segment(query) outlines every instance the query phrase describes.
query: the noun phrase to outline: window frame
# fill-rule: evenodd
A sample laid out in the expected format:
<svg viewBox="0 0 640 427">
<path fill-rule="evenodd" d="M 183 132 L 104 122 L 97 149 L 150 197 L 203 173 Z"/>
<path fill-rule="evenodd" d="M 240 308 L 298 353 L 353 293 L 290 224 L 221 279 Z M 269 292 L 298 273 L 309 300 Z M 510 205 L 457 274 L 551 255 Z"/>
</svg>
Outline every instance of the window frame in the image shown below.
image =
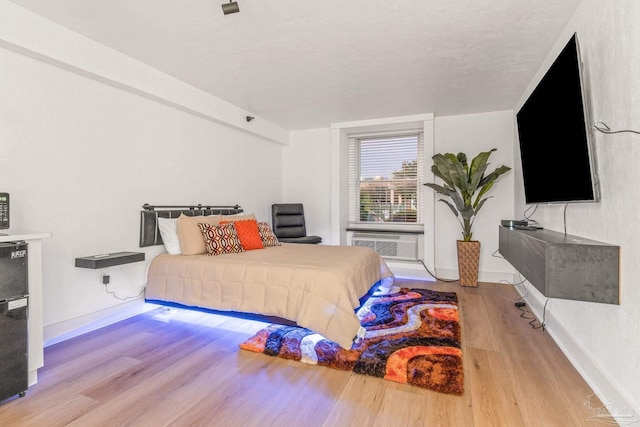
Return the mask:
<svg viewBox="0 0 640 427">
<path fill-rule="evenodd" d="M 425 213 L 422 186 L 425 181 L 424 172 L 425 160 L 424 133 L 423 129 L 413 129 L 378 132 L 352 133 L 348 134 L 348 229 L 353 230 L 362 230 L 367 229 L 399 231 L 417 231 L 422 232 L 424 228 L 424 219 Z M 417 156 L 416 199 L 417 215 L 416 222 L 386 222 L 360 221 L 360 192 L 361 176 L 361 156 L 360 145 L 362 140 L 383 139 L 405 139 L 409 137 L 417 137 Z"/>
</svg>

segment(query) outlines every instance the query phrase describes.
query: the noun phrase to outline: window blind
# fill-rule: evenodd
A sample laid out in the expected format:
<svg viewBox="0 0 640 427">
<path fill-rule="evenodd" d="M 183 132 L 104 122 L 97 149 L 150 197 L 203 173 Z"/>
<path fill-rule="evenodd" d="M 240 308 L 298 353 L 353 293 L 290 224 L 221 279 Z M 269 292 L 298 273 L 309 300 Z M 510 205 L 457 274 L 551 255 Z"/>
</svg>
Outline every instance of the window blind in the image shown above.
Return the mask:
<svg viewBox="0 0 640 427">
<path fill-rule="evenodd" d="M 423 224 L 423 208 L 421 187 L 424 181 L 424 162 L 423 133 L 417 130 L 399 133 L 349 134 L 349 219 L 351 225 L 371 223 L 406 224 Z"/>
</svg>

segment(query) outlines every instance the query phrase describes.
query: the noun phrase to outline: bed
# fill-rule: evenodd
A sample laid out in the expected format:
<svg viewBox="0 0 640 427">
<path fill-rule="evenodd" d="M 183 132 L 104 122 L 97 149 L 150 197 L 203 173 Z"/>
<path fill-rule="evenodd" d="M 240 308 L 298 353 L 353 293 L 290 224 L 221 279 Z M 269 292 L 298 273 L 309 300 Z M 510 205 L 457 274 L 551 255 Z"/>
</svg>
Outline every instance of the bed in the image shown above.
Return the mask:
<svg viewBox="0 0 640 427">
<path fill-rule="evenodd" d="M 360 300 L 376 283 L 393 276 L 383 259 L 370 248 L 351 246 L 309 245 L 281 243 L 258 249 L 212 256 L 207 253 L 193 253 L 203 249 L 186 250 L 186 255 L 163 253 L 153 258 L 148 269 L 145 297 L 148 301 L 175 303 L 185 306 L 233 312 L 253 313 L 285 319 L 316 332 L 348 349 L 362 332 L 355 310 L 360 306 Z M 198 207 L 191 209 L 182 209 L 147 207 L 141 212 L 140 247 L 163 244 L 162 235 L 159 231 L 159 218 L 177 218 L 184 223 L 196 224 L 218 215 L 224 217 L 221 222 L 232 221 L 249 222 L 239 206 L 226 207 Z"/>
</svg>

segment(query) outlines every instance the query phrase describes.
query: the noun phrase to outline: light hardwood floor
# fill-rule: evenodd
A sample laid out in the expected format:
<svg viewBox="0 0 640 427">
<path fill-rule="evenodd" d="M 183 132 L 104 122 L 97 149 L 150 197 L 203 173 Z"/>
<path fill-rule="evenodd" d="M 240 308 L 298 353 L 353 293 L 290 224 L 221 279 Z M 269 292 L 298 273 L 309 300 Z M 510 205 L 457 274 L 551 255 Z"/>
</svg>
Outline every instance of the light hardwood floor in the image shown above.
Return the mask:
<svg viewBox="0 0 640 427">
<path fill-rule="evenodd" d="M 511 300 L 518 295 L 510 286 L 482 283 L 476 288 L 461 287 L 456 283 L 411 282 L 411 286 L 458 292 L 461 316 L 465 381 L 465 391 L 462 396 L 448 395 L 384 380 L 239 350 L 238 345 L 266 324 L 186 310 L 170 311 L 157 309 L 91 333 L 45 348 L 45 366 L 39 372 L 39 383 L 28 390 L 26 397 L 9 399 L 0 405 L 0 426 L 387 426 L 560 426 L 611 425 L 611 419 L 593 418 L 595 412 L 583 403 L 593 393 L 545 331 L 531 327 Z M 602 406 L 597 399 L 591 399 L 591 408 Z"/>
</svg>

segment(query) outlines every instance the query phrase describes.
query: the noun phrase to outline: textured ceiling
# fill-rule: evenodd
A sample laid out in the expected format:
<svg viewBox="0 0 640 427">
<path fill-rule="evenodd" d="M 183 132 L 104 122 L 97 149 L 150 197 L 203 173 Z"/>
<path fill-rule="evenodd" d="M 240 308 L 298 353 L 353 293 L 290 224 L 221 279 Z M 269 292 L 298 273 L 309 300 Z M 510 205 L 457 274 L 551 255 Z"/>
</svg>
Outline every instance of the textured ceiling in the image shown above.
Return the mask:
<svg viewBox="0 0 640 427">
<path fill-rule="evenodd" d="M 327 127 L 330 123 L 433 112 L 438 116 L 512 109 L 580 2 L 575 0 L 238 0 L 240 13 L 224 16 L 221 9 L 222 0 L 12 0 L 14 3 L 288 129 Z"/>
</svg>

